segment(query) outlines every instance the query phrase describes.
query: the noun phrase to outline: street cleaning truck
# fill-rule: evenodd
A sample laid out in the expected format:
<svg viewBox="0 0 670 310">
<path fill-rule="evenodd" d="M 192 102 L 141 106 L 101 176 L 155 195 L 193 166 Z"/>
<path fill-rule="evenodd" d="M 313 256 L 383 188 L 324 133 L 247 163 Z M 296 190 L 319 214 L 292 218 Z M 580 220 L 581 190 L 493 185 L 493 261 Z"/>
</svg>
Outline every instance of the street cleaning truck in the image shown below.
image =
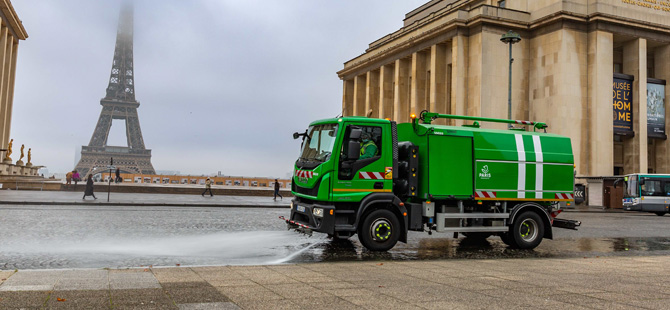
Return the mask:
<svg viewBox="0 0 670 310">
<path fill-rule="evenodd" d="M 388 251 L 399 241 L 407 242 L 408 231 L 452 233 L 455 239 L 459 233 L 471 238 L 486 238 L 496 234 L 509 246 L 522 249 L 536 248 L 544 238 L 553 239 L 552 227 L 576 229 L 581 222 L 555 218 L 561 211 L 561 204 L 574 202 L 574 162 L 570 138 L 546 132 L 546 123 L 439 114 L 423 111 L 418 118 L 413 114 L 409 123 L 363 117 L 342 117 L 312 122 L 305 132 L 294 133 L 294 139 L 302 138 L 301 153 L 295 164 L 292 186 L 293 199 L 289 218 L 281 217 L 290 228 L 306 233 L 321 232 L 334 238 L 347 239 L 356 234 L 364 247 L 373 251 Z M 505 123 L 523 127 L 504 130 L 481 128 L 480 122 Z M 461 126 L 434 125 L 435 119 L 451 119 L 466 123 Z"/>
</svg>

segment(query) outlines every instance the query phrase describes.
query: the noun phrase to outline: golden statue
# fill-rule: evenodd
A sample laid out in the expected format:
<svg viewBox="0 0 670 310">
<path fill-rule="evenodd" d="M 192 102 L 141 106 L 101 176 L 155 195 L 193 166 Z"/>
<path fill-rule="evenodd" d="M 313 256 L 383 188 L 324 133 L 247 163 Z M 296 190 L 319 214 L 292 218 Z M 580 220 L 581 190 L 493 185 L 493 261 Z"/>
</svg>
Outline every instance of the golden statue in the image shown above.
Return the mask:
<svg viewBox="0 0 670 310">
<path fill-rule="evenodd" d="M 8 147 L 6 153 L 5 159 L 7 159 L 11 160 L 10 156 L 12 153 L 12 151 L 13 139 L 11 139 L 8 145 Z"/>
<path fill-rule="evenodd" d="M 19 161 L 23 161 L 22 160 L 24 156 L 24 145 L 22 144 L 20 151 L 21 151 L 21 155 Z"/>
<path fill-rule="evenodd" d="M 28 162 L 30 165 L 31 161 L 31 148 L 29 148 L 27 155 Z"/>
</svg>

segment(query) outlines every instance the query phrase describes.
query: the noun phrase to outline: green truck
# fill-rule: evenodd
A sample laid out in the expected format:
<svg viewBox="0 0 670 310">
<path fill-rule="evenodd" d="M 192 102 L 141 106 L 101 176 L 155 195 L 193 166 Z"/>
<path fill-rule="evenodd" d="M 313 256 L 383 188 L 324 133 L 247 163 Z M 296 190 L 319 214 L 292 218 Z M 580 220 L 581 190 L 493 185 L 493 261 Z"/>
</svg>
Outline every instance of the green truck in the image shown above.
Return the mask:
<svg viewBox="0 0 670 310">
<path fill-rule="evenodd" d="M 543 238 L 552 239 L 552 227 L 575 229 L 582 223 L 555 218 L 561 211 L 560 204 L 574 201 L 574 162 L 570 138 L 547 133 L 545 123 L 438 114 L 423 111 L 418 119 L 413 114 L 411 123 L 397 123 L 389 120 L 363 117 L 344 117 L 314 121 L 304 133 L 294 133 L 294 139 L 302 138 L 302 152 L 296 162 L 292 182 L 293 199 L 289 218 L 280 217 L 289 227 L 306 233 L 321 232 L 335 238 L 345 239 L 357 234 L 362 245 L 371 251 L 388 251 L 399 241 L 407 242 L 408 231 L 416 231 L 453 233 L 455 238 L 460 233 L 471 238 L 486 238 L 493 235 L 499 235 L 505 243 L 514 248 L 531 249 L 539 245 Z M 532 132 L 521 127 L 502 130 L 480 128 L 480 122 L 493 122 L 531 126 Z M 438 118 L 463 120 L 464 126 L 448 126 L 432 124 Z"/>
</svg>

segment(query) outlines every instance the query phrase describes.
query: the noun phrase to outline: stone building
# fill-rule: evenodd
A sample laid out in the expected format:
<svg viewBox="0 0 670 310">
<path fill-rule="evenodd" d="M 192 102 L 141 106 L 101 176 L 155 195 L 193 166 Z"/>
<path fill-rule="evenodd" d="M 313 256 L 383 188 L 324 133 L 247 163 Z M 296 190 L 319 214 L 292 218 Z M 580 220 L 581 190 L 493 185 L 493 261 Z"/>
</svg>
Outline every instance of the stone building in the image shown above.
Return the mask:
<svg viewBox="0 0 670 310">
<path fill-rule="evenodd" d="M 0 149 L 6 149 L 10 140 L 10 133 L 14 91 L 14 85 L 19 41 L 24 40 L 28 37 L 27 33 L 13 7 L 9 0 L 0 0 L 0 17 L 1 21 L 0 32 Z M 0 160 L 5 157 L 4 153 L 2 153 Z M 13 150 L 16 151 L 16 145 Z"/>
<path fill-rule="evenodd" d="M 343 115 L 367 115 L 407 122 L 410 114 L 428 110 L 441 113 L 499 118 L 507 118 L 509 46 L 499 40 L 509 29 L 519 33 L 523 39 L 513 46 L 512 117 L 516 119 L 548 122 L 550 132 L 571 137 L 578 175 L 607 175 L 643 172 L 670 173 L 670 144 L 665 133 L 670 118 L 664 117 L 669 94 L 665 81 L 670 80 L 670 0 L 433 0 L 406 14 L 403 27 L 371 43 L 365 53 L 347 62 L 338 74 L 343 81 Z M 504 128 L 501 124 L 483 126 Z"/>
</svg>

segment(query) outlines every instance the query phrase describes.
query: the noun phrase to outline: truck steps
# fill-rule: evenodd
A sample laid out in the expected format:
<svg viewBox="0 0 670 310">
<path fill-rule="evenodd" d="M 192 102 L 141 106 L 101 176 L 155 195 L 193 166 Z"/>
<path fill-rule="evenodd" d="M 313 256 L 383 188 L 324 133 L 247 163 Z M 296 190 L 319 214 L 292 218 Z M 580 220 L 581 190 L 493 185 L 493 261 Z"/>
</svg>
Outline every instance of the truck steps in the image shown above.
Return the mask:
<svg viewBox="0 0 670 310">
<path fill-rule="evenodd" d="M 454 232 L 458 233 L 465 232 L 507 232 L 510 228 L 507 226 L 497 226 L 490 227 L 486 226 L 482 227 L 483 226 L 467 227 L 446 227 L 442 228 L 438 226 L 436 232 L 442 232 L 449 233 Z"/>
<path fill-rule="evenodd" d="M 443 218 L 447 218 L 451 219 L 455 218 L 460 219 L 485 218 L 506 219 L 510 218 L 508 213 L 437 213 L 437 215 Z"/>
</svg>

